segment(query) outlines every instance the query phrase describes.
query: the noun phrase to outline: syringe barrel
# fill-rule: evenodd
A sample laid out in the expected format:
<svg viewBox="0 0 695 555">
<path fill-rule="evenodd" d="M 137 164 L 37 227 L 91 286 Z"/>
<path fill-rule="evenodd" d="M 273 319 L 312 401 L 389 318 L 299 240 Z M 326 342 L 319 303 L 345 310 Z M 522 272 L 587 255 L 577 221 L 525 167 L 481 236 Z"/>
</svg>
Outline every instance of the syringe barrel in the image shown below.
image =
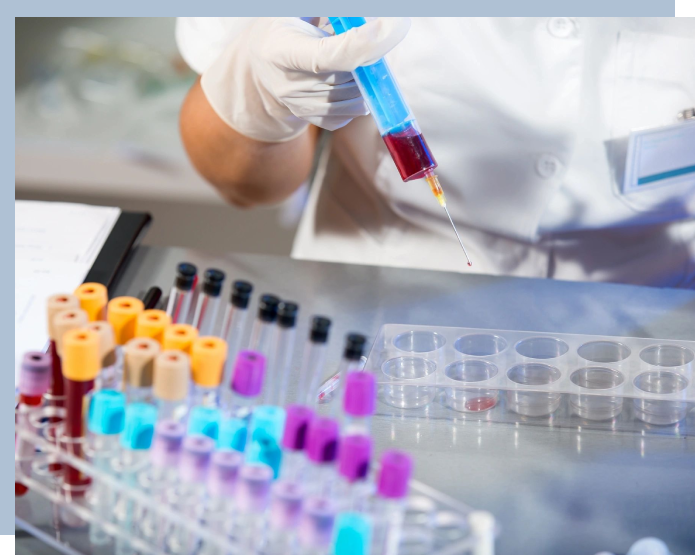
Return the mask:
<svg viewBox="0 0 695 555">
<path fill-rule="evenodd" d="M 385 59 L 382 58 L 373 64 L 356 68 L 353 73 L 356 82 L 403 180 L 408 181 L 425 177 L 426 173 L 437 167 L 436 161 L 423 137 L 413 114 L 405 100 L 395 79 Z M 367 21 L 361 17 L 328 17 L 336 34 L 342 34 L 350 29 L 364 25 Z"/>
</svg>

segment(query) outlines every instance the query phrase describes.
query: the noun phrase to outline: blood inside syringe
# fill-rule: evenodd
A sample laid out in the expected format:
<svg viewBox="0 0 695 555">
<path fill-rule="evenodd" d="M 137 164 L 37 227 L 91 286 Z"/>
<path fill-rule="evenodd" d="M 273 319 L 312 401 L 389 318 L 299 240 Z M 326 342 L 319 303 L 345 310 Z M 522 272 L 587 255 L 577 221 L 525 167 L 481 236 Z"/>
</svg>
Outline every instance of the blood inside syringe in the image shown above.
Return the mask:
<svg viewBox="0 0 695 555">
<path fill-rule="evenodd" d="M 432 171 L 437 167 L 437 163 L 432 154 L 422 134 L 411 124 L 407 124 L 404 128 L 389 132 L 382 137 L 404 182 L 424 178 L 428 171 Z"/>
</svg>

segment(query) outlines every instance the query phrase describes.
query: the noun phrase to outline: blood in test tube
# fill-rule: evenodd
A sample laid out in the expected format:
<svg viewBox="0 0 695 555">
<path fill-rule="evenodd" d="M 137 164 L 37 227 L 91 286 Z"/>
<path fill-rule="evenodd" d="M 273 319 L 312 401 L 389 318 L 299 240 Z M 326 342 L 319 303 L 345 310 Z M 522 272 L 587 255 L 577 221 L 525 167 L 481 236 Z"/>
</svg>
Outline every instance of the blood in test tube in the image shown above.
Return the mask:
<svg viewBox="0 0 695 555">
<path fill-rule="evenodd" d="M 403 129 L 389 132 L 382 137 L 404 182 L 423 178 L 427 172 L 437 167 L 437 163 L 422 134 L 412 124 L 407 124 Z"/>
</svg>

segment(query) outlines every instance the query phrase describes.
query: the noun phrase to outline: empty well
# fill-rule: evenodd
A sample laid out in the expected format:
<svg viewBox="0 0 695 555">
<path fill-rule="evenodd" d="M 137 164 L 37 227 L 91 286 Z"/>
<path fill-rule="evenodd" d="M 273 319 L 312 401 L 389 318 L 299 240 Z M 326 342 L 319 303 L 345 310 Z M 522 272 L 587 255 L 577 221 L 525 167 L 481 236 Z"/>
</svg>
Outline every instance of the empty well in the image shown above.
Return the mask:
<svg viewBox="0 0 695 555">
<path fill-rule="evenodd" d="M 425 353 L 432 352 L 437 350 L 445 345 L 446 341 L 444 337 L 438 333 L 427 331 L 410 331 L 397 335 L 393 340 L 393 345 L 399 350 L 408 352 Z"/>
<path fill-rule="evenodd" d="M 570 376 L 571 382 L 582 389 L 595 392 L 613 390 L 617 396 L 589 394 L 570 395 L 570 402 L 572 410 L 581 417 L 590 420 L 605 420 L 614 418 L 621 413 L 623 406 L 623 398 L 619 396 L 622 392 L 622 385 L 625 381 L 622 373 L 613 369 L 602 367 L 586 367 L 574 371 Z"/>
<path fill-rule="evenodd" d="M 436 372 L 436 363 L 420 357 L 398 357 L 386 361 L 382 366 L 382 371 L 387 378 L 396 381 L 418 381 Z M 385 384 L 383 390 L 383 400 L 388 404 L 401 408 L 415 408 L 427 405 L 434 398 L 436 391 L 435 387 L 427 385 L 393 385 Z"/>
<path fill-rule="evenodd" d="M 486 411 L 497 405 L 498 391 L 479 387 L 447 387 L 445 391 L 445 403 L 448 407 L 461 412 L 481 412 Z M 496 365 L 482 360 L 468 360 L 455 362 L 446 367 L 444 373 L 448 379 L 461 384 L 473 384 L 490 380 L 498 374 L 498 369 Z"/>
<path fill-rule="evenodd" d="M 516 389 L 507 391 L 507 403 L 510 410 L 524 416 L 546 416 L 553 413 L 559 406 L 561 399 L 561 394 L 556 392 L 528 391 Z M 547 387 L 561 378 L 561 372 L 556 368 L 542 363 L 528 363 L 517 365 L 509 369 L 507 373 L 508 379 L 519 386 L 536 387 L 540 388 Z"/>
<path fill-rule="evenodd" d="M 507 342 L 503 337 L 492 334 L 472 334 L 460 337 L 454 342 L 454 347 L 459 353 L 470 356 L 490 356 L 498 354 L 505 350 L 507 346 Z"/>
<path fill-rule="evenodd" d="M 657 425 L 668 425 L 677 423 L 685 417 L 689 409 L 688 402 L 673 400 L 663 400 L 652 398 L 634 398 L 635 416 L 646 423 Z M 639 390 L 650 394 L 679 396 L 683 395 L 689 381 L 683 376 L 674 372 L 664 371 L 653 371 L 640 374 L 634 380 L 635 387 Z"/>
<path fill-rule="evenodd" d="M 569 349 L 569 345 L 560 339 L 551 337 L 534 337 L 519 341 L 516 345 L 516 349 L 517 353 L 527 358 L 540 359 L 550 359 L 559 357 L 565 355 Z"/>
<path fill-rule="evenodd" d="M 689 349 L 675 345 L 654 345 L 643 349 L 640 353 L 640 357 L 642 361 L 652 366 L 669 367 L 673 368 L 690 365 L 695 358 L 695 354 Z"/>
<path fill-rule="evenodd" d="M 632 351 L 625 345 L 619 342 L 607 341 L 593 341 L 583 344 L 578 348 L 577 353 L 581 358 L 590 362 L 599 363 L 618 363 L 628 358 Z"/>
</svg>

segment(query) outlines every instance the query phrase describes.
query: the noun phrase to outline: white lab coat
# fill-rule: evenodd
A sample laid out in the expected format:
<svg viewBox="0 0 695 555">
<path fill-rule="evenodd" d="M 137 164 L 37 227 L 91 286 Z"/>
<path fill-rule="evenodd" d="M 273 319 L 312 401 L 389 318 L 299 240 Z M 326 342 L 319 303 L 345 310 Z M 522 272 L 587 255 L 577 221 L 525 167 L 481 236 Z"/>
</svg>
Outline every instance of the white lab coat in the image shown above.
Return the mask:
<svg viewBox="0 0 695 555">
<path fill-rule="evenodd" d="M 622 18 L 415 18 L 408 36 L 387 58 L 438 162 L 438 174 L 448 200 L 448 206 L 474 262 L 473 271 L 494 274 L 600 280 L 695 288 L 695 188 L 672 187 L 630 197 L 620 194 L 626 139 L 631 129 L 673 124 L 679 111 L 695 106 L 695 19 Z M 292 255 L 297 258 L 469 272 L 447 218 L 424 182 L 402 183 L 371 118 L 364 117 L 333 133 L 330 147 L 323 155 L 295 241 Z M 182 54 L 195 70 L 202 72 L 244 22 L 239 20 L 181 21 L 177 33 Z"/>
</svg>

